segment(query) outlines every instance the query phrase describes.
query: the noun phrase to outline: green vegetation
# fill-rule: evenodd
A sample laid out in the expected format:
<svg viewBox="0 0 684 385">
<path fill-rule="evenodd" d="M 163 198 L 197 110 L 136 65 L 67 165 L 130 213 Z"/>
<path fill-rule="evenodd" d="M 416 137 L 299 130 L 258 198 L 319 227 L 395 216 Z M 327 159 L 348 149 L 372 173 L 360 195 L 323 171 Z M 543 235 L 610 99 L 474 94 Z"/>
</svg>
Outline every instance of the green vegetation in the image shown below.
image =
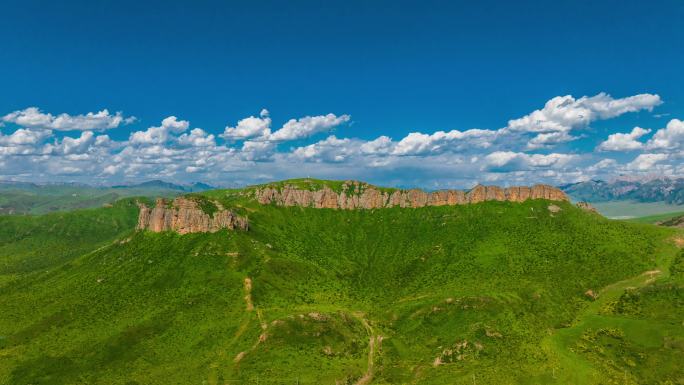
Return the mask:
<svg viewBox="0 0 684 385">
<path fill-rule="evenodd" d="M 672 212 L 661 214 L 640 217 L 629 219 L 629 221 L 637 223 L 647 223 L 654 224 L 662 222 L 667 222 L 670 220 L 678 218 L 684 215 L 684 211 L 680 211 L 678 212 Z"/>
<path fill-rule="evenodd" d="M 213 217 L 214 213 L 219 209 L 215 203 L 210 199 L 205 196 L 198 194 L 188 194 L 186 197 L 193 200 L 198 204 L 200 209 L 206 214 Z M 168 203 L 171 205 L 171 202 Z"/>
<path fill-rule="evenodd" d="M 110 208 L 84 210 L 62 213 L 53 213 L 38 217 L 28 216 L 0 216 L 0 273 L 6 280 L 8 275 L 32 272 L 53 267 L 91 251 L 128 233 L 135 226 L 137 218 L 137 207 L 132 199 L 119 201 Z"/>
<path fill-rule="evenodd" d="M 268 187 L 275 188 L 279 190 L 283 189 L 287 185 L 303 190 L 314 191 L 319 190 L 326 186 L 337 192 L 341 192 L 344 181 L 339 181 L 323 180 L 311 178 L 299 178 L 295 179 L 292 179 L 267 183 L 248 187 L 248 189 L 255 188 L 261 188 Z"/>
<path fill-rule="evenodd" d="M 142 196 L 153 197 L 173 197 L 184 193 L 181 186 L 160 182 L 149 182 L 140 185 L 132 186 L 108 187 L 97 187 L 74 184 L 39 185 L 24 183 L 0 183 L 0 215 L 5 214 L 15 215 L 24 214 L 39 215 L 57 211 L 66 211 L 78 209 L 103 207 L 112 204 L 121 198 Z"/>
<path fill-rule="evenodd" d="M 246 190 L 250 190 L 256 188 L 262 188 L 269 187 L 281 190 L 287 185 L 288 185 L 300 190 L 317 191 L 324 187 L 328 187 L 335 192 L 339 193 L 343 191 L 343 185 L 348 181 L 336 180 L 323 180 L 311 178 L 300 178 L 298 179 L 292 179 L 274 182 L 258 185 L 248 187 Z M 360 194 L 368 187 L 373 187 L 382 192 L 386 192 L 391 193 L 399 189 L 393 188 L 380 187 L 368 184 L 364 182 L 359 182 L 358 188 L 353 191 L 351 189 L 346 192 L 349 194 Z"/>
<path fill-rule="evenodd" d="M 562 211 L 549 213 L 549 201 L 493 202 L 461 206 L 346 211 L 257 205 L 240 190 L 213 190 L 198 195 L 249 215 L 251 230 L 184 235 L 134 231 L 137 209 L 132 201 L 122 201 L 113 207 L 36 217 L 0 217 L 0 384 L 146 384 L 571 384 L 675 384 L 684 382 L 684 299 L 684 256 L 675 244 L 684 238 L 674 229 L 610 220 L 555 201 Z"/>
</svg>

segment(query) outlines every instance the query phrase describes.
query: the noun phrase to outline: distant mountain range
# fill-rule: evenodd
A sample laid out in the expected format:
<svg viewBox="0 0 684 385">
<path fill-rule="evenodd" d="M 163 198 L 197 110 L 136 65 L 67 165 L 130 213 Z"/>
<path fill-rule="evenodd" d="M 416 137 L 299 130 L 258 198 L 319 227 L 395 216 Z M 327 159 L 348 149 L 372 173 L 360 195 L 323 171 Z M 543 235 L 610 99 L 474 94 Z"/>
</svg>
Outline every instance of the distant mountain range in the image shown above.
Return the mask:
<svg viewBox="0 0 684 385">
<path fill-rule="evenodd" d="M 153 180 L 136 184 L 109 186 L 94 186 L 76 183 L 57 183 L 39 184 L 27 182 L 0 181 L 0 214 L 44 214 L 49 212 L 98 207 L 110 204 L 122 198 L 135 196 L 148 197 L 171 197 L 192 192 L 199 192 L 214 189 L 215 187 L 202 183 L 194 183 L 186 185 L 176 184 L 159 180 Z"/>
<path fill-rule="evenodd" d="M 188 192 L 196 192 L 216 189 L 217 187 L 201 182 L 196 182 L 185 185 L 177 184 L 160 180 L 152 180 L 139 183 L 114 185 L 110 186 L 100 186 L 81 183 L 71 182 L 34 183 L 30 182 L 14 181 L 4 181 L 0 180 L 0 190 L 17 188 L 22 189 L 45 189 L 65 187 L 100 189 L 137 189 L 141 188 L 146 189 L 164 189 Z"/>
<path fill-rule="evenodd" d="M 625 200 L 641 202 L 662 202 L 679 205 L 684 204 L 684 178 L 660 178 L 643 181 L 634 181 L 620 180 L 610 181 L 593 180 L 560 186 L 563 191 L 575 200 L 579 200 L 591 202 L 623 201 Z"/>
<path fill-rule="evenodd" d="M 161 180 L 152 180 L 136 184 L 122 185 L 118 185 L 112 186 L 112 188 L 119 189 L 144 188 L 176 190 L 176 191 L 189 192 L 197 192 L 215 189 L 216 187 L 204 183 L 198 182 L 186 185 L 181 185 L 163 181 Z"/>
<path fill-rule="evenodd" d="M 39 184 L 30 182 L 0 181 L 0 214 L 43 214 L 48 212 L 97 207 L 111 203 L 124 197 L 138 196 L 151 197 L 171 197 L 188 193 L 195 193 L 218 188 L 205 183 L 197 182 L 189 184 L 180 184 L 159 180 L 152 180 L 139 183 L 104 186 L 96 186 L 72 182 Z M 661 178 L 648 180 L 616 180 L 612 181 L 592 180 L 559 186 L 563 191 L 574 200 L 595 203 L 620 201 L 651 202 L 662 202 L 670 204 L 684 205 L 684 178 Z"/>
</svg>

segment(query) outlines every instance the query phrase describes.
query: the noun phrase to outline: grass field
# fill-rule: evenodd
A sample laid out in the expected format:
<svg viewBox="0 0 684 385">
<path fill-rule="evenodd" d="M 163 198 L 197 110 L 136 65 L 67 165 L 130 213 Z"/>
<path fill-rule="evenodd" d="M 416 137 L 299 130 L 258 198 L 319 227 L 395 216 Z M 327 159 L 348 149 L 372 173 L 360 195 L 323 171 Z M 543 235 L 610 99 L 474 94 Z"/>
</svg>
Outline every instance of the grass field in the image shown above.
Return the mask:
<svg viewBox="0 0 684 385">
<path fill-rule="evenodd" d="M 661 222 L 666 221 L 673 218 L 682 216 L 684 215 L 684 211 L 680 211 L 678 212 L 674 212 L 647 216 L 628 219 L 628 221 L 638 223 L 644 223 L 655 224 Z"/>
<path fill-rule="evenodd" d="M 251 230 L 183 235 L 133 231 L 137 209 L 131 201 L 120 201 L 115 207 L 34 217 L 0 217 L 0 382 L 20 384 L 445 384 L 673 384 L 684 383 L 684 324 L 682 234 L 672 229 L 608 219 L 578 209 L 567 203 L 556 203 L 562 211 L 551 214 L 548 201 L 538 200 L 523 203 L 493 202 L 462 206 L 344 211 L 256 205 L 234 190 L 217 190 L 201 194 L 249 216 Z"/>
<path fill-rule="evenodd" d="M 0 183 L 0 215 L 39 215 L 59 211 L 67 211 L 81 209 L 102 207 L 111 204 L 125 197 L 142 196 L 153 197 L 157 196 L 170 197 L 180 195 L 181 191 L 163 186 L 119 187 L 96 187 L 84 185 L 69 184 L 41 185 L 24 184 L 20 185 Z"/>
</svg>

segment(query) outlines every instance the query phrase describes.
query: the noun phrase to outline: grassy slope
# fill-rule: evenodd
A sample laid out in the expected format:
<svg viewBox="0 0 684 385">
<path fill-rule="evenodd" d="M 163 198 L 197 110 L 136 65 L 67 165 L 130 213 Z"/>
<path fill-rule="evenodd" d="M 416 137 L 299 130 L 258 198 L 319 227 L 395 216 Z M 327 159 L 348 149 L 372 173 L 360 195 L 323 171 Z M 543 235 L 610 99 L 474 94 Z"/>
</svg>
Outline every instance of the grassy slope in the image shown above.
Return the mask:
<svg viewBox="0 0 684 385">
<path fill-rule="evenodd" d="M 0 293 L 0 384 L 201 384 L 258 383 L 352 383 L 367 376 L 374 383 L 464 384 L 481 383 L 608 383 L 628 368 L 629 382 L 681 381 L 684 375 L 674 363 L 682 355 L 682 325 L 663 308 L 681 309 L 681 281 L 677 272 L 669 276 L 668 268 L 677 250 L 668 240 L 674 230 L 607 220 L 561 203 L 562 211 L 552 216 L 543 200 L 520 204 L 493 202 L 468 206 L 345 211 L 257 206 L 217 191 L 204 194 L 229 206 L 239 204 L 250 219 L 251 231 L 188 235 L 132 233 L 135 210 L 126 205 L 66 215 L 54 229 L 76 223 L 93 225 L 123 216 L 122 227 L 105 233 L 93 229 L 93 244 L 73 252 L 56 252 L 51 269 L 16 269 L 23 254 L 36 257 L 34 238 L 47 232 L 47 217 L 27 218 L 33 228 L 24 244 L 0 249 L 0 262 L 16 268 L 2 271 Z M 641 299 L 639 311 L 624 312 L 624 287 L 635 285 Z M 657 286 L 647 285 L 640 273 L 660 267 L 663 277 Z M 665 334 L 638 326 L 670 322 Z M 603 294 L 592 303 L 583 294 L 589 288 Z M 610 338 L 620 338 L 621 345 L 612 344 Z M 438 356 L 444 365 L 432 366 Z M 641 358 L 623 359 L 627 353 Z"/>
<path fill-rule="evenodd" d="M 137 218 L 137 207 L 132 200 L 121 200 L 110 209 L 93 209 L 62 213 L 53 213 L 38 217 L 28 216 L 0 216 L 0 274 L 5 275 L 26 273 L 59 265 L 65 261 L 81 255 L 117 238 L 135 226 Z"/>
<path fill-rule="evenodd" d="M 656 215 L 654 215 L 629 219 L 630 222 L 655 224 L 656 223 L 669 220 L 674 218 L 679 217 L 684 215 L 683 210 L 678 212 L 673 212 Z"/>
<path fill-rule="evenodd" d="M 153 197 L 157 196 L 172 197 L 182 193 L 175 190 L 154 187 L 104 188 L 74 185 L 34 186 L 24 188 L 0 185 L 0 214 L 21 214 L 40 215 L 57 211 L 64 211 L 88 208 L 95 208 L 110 204 L 124 197 L 143 196 Z"/>
</svg>

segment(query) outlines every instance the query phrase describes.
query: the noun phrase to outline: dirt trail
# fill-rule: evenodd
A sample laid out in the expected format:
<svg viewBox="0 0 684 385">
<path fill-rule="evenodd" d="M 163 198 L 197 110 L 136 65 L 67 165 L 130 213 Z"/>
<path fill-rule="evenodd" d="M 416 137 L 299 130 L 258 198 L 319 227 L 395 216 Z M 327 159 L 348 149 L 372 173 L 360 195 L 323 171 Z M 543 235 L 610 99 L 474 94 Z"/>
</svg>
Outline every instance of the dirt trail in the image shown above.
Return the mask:
<svg viewBox="0 0 684 385">
<path fill-rule="evenodd" d="M 243 289 L 245 294 L 244 298 L 246 306 L 246 315 L 252 312 L 255 308 L 252 301 L 251 290 L 252 292 L 252 281 L 250 277 L 245 277 L 243 284 Z M 246 330 L 251 320 L 251 316 L 245 317 L 231 343 L 231 346 Z M 257 316 L 262 329 L 265 330 L 267 326 L 263 321 L 261 311 L 257 309 Z M 240 362 L 242 359 L 248 352 L 242 351 L 235 356 L 234 361 L 236 363 Z M 254 350 L 262 340 L 265 340 L 266 333 L 264 332 L 256 343 L 249 351 Z"/>
<path fill-rule="evenodd" d="M 249 350 L 239 352 L 233 359 L 234 363 L 238 363 L 248 354 L 256 350 L 259 345 L 267 340 L 269 336 L 268 331 L 269 324 L 266 322 L 261 308 L 256 308 L 253 304 L 251 294 L 252 286 L 252 282 L 251 278 L 247 277 L 244 280 L 244 285 L 246 309 L 246 314 L 249 314 L 256 309 L 256 316 L 262 332 Z M 239 333 L 242 334 L 247 328 L 249 324 L 253 319 L 250 317 L 241 325 Z M 234 340 L 237 340 L 238 335 L 235 336 Z"/>
<path fill-rule="evenodd" d="M 570 349 L 571 344 L 588 328 L 610 322 L 610 317 L 598 314 L 602 307 L 607 303 L 618 298 L 628 289 L 640 288 L 651 284 L 662 273 L 659 268 L 641 273 L 637 276 L 618 281 L 606 286 L 599 291 L 595 301 L 591 303 L 577 315 L 576 319 L 570 327 L 556 330 L 542 341 L 542 348 L 551 356 L 557 357 L 559 366 L 554 369 L 554 378 L 572 383 L 586 384 L 595 383 L 600 377 L 593 366 L 581 356 Z M 564 378 L 556 377 L 559 373 Z"/>
<path fill-rule="evenodd" d="M 254 310 L 254 306 L 253 306 L 251 293 L 252 287 L 252 282 L 251 278 L 247 277 L 244 280 L 244 285 L 245 297 L 244 297 L 246 304 L 246 311 L 250 311 Z"/>
<path fill-rule="evenodd" d="M 352 314 L 362 323 L 366 330 L 369 336 L 369 349 L 368 358 L 367 369 L 363 376 L 354 384 L 357 385 L 365 385 L 370 384 L 373 378 L 374 372 L 374 357 L 378 348 L 379 350 L 383 337 L 379 335 L 376 335 L 373 329 L 368 322 L 363 313 L 356 312 Z"/>
<path fill-rule="evenodd" d="M 350 312 L 346 309 L 340 308 L 337 310 L 346 312 L 358 320 L 364 327 L 369 337 L 369 349 L 367 361 L 367 370 L 357 381 L 354 385 L 367 385 L 371 383 L 373 379 L 375 368 L 375 357 L 381 346 L 384 337 L 377 334 L 366 318 L 364 313 L 359 311 Z M 244 351 L 240 352 L 233 358 L 233 363 L 238 364 L 247 355 L 254 351 L 259 345 L 267 340 L 269 336 L 269 323 L 267 323 L 262 313 L 262 308 L 258 308 L 254 307 L 251 301 L 251 295 L 252 281 L 248 276 L 244 281 L 245 297 L 245 301 L 247 304 L 247 310 L 244 315 L 254 314 L 252 311 L 256 310 L 256 315 L 262 331 L 257 340 L 250 348 Z M 249 323 L 254 320 L 251 316 L 244 321 L 230 345 L 245 331 Z M 276 320 L 272 324 L 275 324 Z"/>
<path fill-rule="evenodd" d="M 668 251 L 662 250 L 656 257 L 655 269 L 644 272 L 636 276 L 615 282 L 602 288 L 598 293 L 597 298 L 587 306 L 578 314 L 570 327 L 555 330 L 541 342 L 542 349 L 551 357 L 555 357 L 558 361 L 553 373 L 557 383 L 589 384 L 596 383 L 600 376 L 593 365 L 583 357 L 569 349 L 587 328 L 597 328 L 614 325 L 615 320 L 612 316 L 599 314 L 602 307 L 608 303 L 617 299 L 628 289 L 638 289 L 652 284 L 659 278 L 664 278 L 670 276 L 670 267 L 678 249 L 684 247 L 684 237 L 679 234 L 670 239 L 675 249 Z M 648 325 L 642 325 L 642 328 L 648 328 Z"/>
</svg>

